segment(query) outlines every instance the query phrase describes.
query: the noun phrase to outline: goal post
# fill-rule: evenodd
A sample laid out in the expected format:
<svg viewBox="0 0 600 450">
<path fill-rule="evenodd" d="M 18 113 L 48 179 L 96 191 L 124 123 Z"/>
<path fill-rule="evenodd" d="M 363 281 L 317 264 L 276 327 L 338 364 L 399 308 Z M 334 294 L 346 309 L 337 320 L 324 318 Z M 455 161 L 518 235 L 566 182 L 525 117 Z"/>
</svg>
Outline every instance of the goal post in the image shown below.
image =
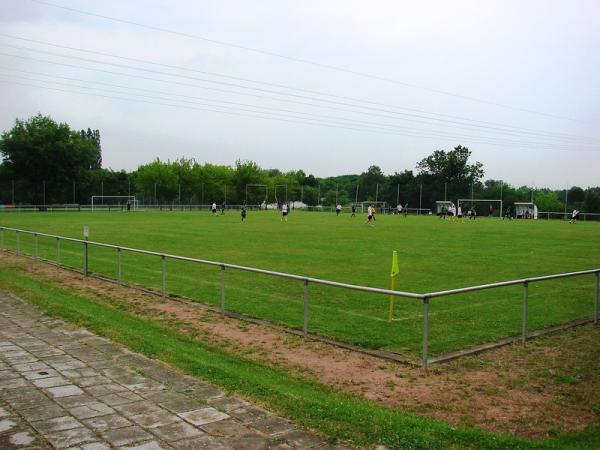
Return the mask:
<svg viewBox="0 0 600 450">
<path fill-rule="evenodd" d="M 266 206 L 268 203 L 268 185 L 264 184 L 246 184 L 245 189 L 245 199 L 244 204 L 249 205 L 248 200 L 249 202 L 249 194 L 251 201 L 257 201 L 256 205 L 260 205 L 264 204 Z M 259 187 L 261 192 L 264 188 L 264 198 L 258 193 L 256 191 Z"/>
<path fill-rule="evenodd" d="M 503 217 L 503 199 L 485 199 L 461 198 L 457 200 L 457 209 L 460 205 L 462 207 L 463 215 L 466 215 L 466 211 L 475 206 L 477 217 Z M 492 213 L 490 216 L 490 207 Z"/>
<path fill-rule="evenodd" d="M 364 202 L 353 203 L 361 208 L 360 211 L 362 213 L 366 213 L 368 206 L 371 206 L 376 208 L 377 209 L 376 213 L 379 213 L 384 214 L 386 210 L 386 202 L 382 201 L 374 202 L 376 201 L 366 201 Z"/>
<path fill-rule="evenodd" d="M 128 204 L 126 203 L 130 203 L 132 210 L 138 210 L 139 202 L 134 195 L 114 196 L 99 195 L 95 195 L 91 197 L 91 207 L 92 211 L 103 208 L 113 206 L 123 206 Z M 106 200 L 110 201 L 107 203 L 104 201 Z"/>
</svg>

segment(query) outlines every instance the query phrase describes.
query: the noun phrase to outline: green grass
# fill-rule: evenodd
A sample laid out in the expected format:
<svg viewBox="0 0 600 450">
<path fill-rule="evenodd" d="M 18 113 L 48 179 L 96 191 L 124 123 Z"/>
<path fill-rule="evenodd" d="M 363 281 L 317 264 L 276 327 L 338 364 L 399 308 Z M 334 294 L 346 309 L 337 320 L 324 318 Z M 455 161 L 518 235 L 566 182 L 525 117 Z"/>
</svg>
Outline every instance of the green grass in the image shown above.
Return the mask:
<svg viewBox="0 0 600 450">
<path fill-rule="evenodd" d="M 188 373 L 202 377 L 226 389 L 237 392 L 262 403 L 279 413 L 293 418 L 303 425 L 321 431 L 333 442 L 340 439 L 359 445 L 383 444 L 392 449 L 447 449 L 451 448 L 524 449 L 592 448 L 600 444 L 597 425 L 579 433 L 562 435 L 549 441 L 538 442 L 461 427 L 452 427 L 440 421 L 380 406 L 280 369 L 232 355 L 222 350 L 180 334 L 166 326 L 146 319 L 136 317 L 108 306 L 100 299 L 72 293 L 54 283 L 49 283 L 19 269 L 3 265 L 0 271 L 0 289 L 11 291 L 35 304 L 47 313 L 86 327 L 96 333 L 123 344 L 134 350 L 163 361 Z"/>
<path fill-rule="evenodd" d="M 375 227 L 364 226 L 364 217 L 337 216 L 327 213 L 292 212 L 288 223 L 282 223 L 276 212 L 249 212 L 248 222 L 241 224 L 237 212 L 212 218 L 207 212 L 167 212 L 103 213 L 7 213 L 0 215 L 0 225 L 81 238 L 83 224 L 90 227 L 92 240 L 333 280 L 376 287 L 388 287 L 392 250 L 398 250 L 400 258 L 400 276 L 398 289 L 420 293 L 538 275 L 593 268 L 600 266 L 600 224 L 581 222 L 573 226 L 563 221 L 506 221 L 481 219 L 459 223 L 430 217 L 378 216 Z M 388 297 L 312 285 L 309 289 L 309 330 L 369 348 L 386 349 L 417 356 L 421 350 L 422 306 L 418 300 L 396 299 L 396 322 L 386 322 Z M 434 300 L 430 303 L 430 353 L 434 355 L 521 332 L 522 291 L 518 286 Z M 300 282 L 229 270 L 226 275 L 226 306 L 230 309 L 301 329 L 303 318 L 303 288 Z M 594 278 L 590 276 L 532 284 L 529 289 L 529 324 L 531 329 L 567 321 L 593 313 Z M 219 268 L 172 261 L 167 262 L 167 290 L 217 306 L 220 300 Z M 161 286 L 160 258 L 122 253 L 124 280 L 156 288 Z M 90 270 L 115 277 L 115 251 L 91 247 Z M 64 263 L 81 268 L 81 245 L 62 243 L 61 258 Z M 54 240 L 40 238 L 40 255 L 49 259 L 56 258 L 56 244 Z M 23 236 L 20 249 L 33 254 L 33 238 Z M 5 245 L 15 248 L 15 234 L 5 233 Z"/>
</svg>

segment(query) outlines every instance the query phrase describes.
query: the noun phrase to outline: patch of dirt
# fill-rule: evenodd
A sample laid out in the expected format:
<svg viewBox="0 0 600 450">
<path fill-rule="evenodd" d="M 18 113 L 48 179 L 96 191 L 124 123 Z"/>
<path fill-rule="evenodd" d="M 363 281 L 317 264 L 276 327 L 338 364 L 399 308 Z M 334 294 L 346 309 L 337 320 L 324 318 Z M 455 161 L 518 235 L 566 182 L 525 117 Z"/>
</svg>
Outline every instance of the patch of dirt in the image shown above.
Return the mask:
<svg viewBox="0 0 600 450">
<path fill-rule="evenodd" d="M 476 356 L 465 357 L 455 362 L 436 366 L 426 375 L 420 370 L 319 342 L 305 341 L 300 337 L 269 327 L 222 316 L 218 312 L 192 302 L 163 299 L 159 296 L 94 278 L 85 278 L 80 274 L 42 263 L 32 264 L 14 256 L 2 254 L 2 262 L 34 274 L 59 281 L 61 285 L 142 316 L 162 321 L 197 339 L 217 345 L 242 356 L 278 366 L 345 391 L 388 406 L 441 419 L 452 424 L 478 427 L 486 430 L 542 439 L 564 432 L 579 430 L 597 421 L 600 408 L 600 327 L 588 325 L 531 341 L 525 346 L 514 344 Z"/>
</svg>

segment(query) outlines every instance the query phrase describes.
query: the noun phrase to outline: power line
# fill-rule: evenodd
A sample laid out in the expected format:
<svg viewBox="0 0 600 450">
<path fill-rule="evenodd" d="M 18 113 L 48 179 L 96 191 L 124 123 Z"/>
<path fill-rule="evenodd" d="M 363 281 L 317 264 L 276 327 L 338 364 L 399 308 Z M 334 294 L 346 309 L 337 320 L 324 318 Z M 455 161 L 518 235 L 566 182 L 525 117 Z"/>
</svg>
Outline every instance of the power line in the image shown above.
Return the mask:
<svg viewBox="0 0 600 450">
<path fill-rule="evenodd" d="M 108 83 L 104 82 L 84 80 L 76 78 L 60 76 L 49 74 L 14 69 L 4 68 L 0 66 L 0 69 L 44 76 L 79 82 L 97 84 L 114 88 L 134 90 L 156 94 L 194 99 L 216 103 L 223 103 L 229 105 L 269 110 L 281 113 L 299 114 L 319 119 L 343 121 L 351 125 L 355 125 L 372 127 L 378 129 L 393 130 L 417 133 L 421 136 L 426 133 L 430 135 L 437 135 L 437 137 L 452 137 L 462 139 L 478 140 L 484 143 L 495 143 L 537 146 L 542 145 L 548 145 L 548 143 L 543 143 L 532 141 L 515 141 L 511 140 L 494 138 L 485 136 L 477 136 L 453 133 L 451 134 L 433 130 L 414 128 L 399 127 L 393 124 L 369 122 L 361 121 L 344 117 L 321 115 L 299 111 L 241 103 L 174 93 Z M 25 77 L 20 78 L 46 83 L 48 81 Z M 79 88 L 92 89 L 87 86 L 74 86 Z M 215 106 L 213 105 L 207 105 L 203 104 L 203 106 Z M 197 102 L 190 102 L 196 105 Z M 166 99 L 172 101 L 172 98 Z M 54 82 L 58 84 L 65 84 Z"/>
<path fill-rule="evenodd" d="M 378 134 L 434 139 L 438 139 L 442 137 L 428 133 L 420 133 L 402 132 L 379 127 L 365 126 L 353 126 L 344 122 L 339 122 L 330 120 L 326 121 L 321 120 L 317 121 L 310 118 L 300 117 L 288 114 L 277 114 L 240 108 L 233 111 L 229 108 L 216 105 L 201 105 L 202 107 L 183 105 L 176 103 L 164 103 L 163 100 L 172 101 L 172 99 L 167 99 L 148 96 L 142 96 L 160 101 L 155 101 L 133 98 L 78 91 L 70 89 L 55 88 L 46 86 L 42 86 L 10 80 L 0 80 L 3 82 L 55 91 L 128 101 L 142 103 L 152 104 L 171 107 L 226 114 L 247 117 L 310 125 L 323 126 L 329 128 L 336 128 L 362 132 L 370 132 Z M 532 145 L 528 144 L 508 143 L 514 148 L 523 148 L 530 149 Z M 500 141 L 484 141 L 483 143 L 503 146 L 508 145 Z M 553 149 L 557 148 L 536 146 L 536 148 Z M 93 90 L 96 88 L 79 87 L 84 89 Z M 124 95 L 136 95 L 126 93 Z M 114 91 L 103 90 L 110 92 L 114 93 Z M 41 81 L 47 85 L 48 82 Z M 120 95 L 123 93 L 116 93 Z"/>
<path fill-rule="evenodd" d="M 189 33 L 182 32 L 160 27 L 86 11 L 80 9 L 64 6 L 41 0 L 29 0 L 35 3 L 60 9 L 87 16 L 94 17 L 147 29 L 198 40 L 213 44 L 261 54 L 286 60 L 292 62 L 306 64 L 325 69 L 346 73 L 365 78 L 373 79 L 415 89 L 426 91 L 437 94 L 494 106 L 506 109 L 538 115 L 556 119 L 578 122 L 585 122 L 578 119 L 548 113 L 504 104 L 497 102 L 454 93 L 442 90 L 405 82 L 389 78 L 310 60 L 291 56 L 234 43 L 217 40 Z"/>
<path fill-rule="evenodd" d="M 180 78 L 188 79 L 215 84 L 284 96 L 288 96 L 321 102 L 364 109 L 392 114 L 400 116 L 407 116 L 437 122 L 441 124 L 457 125 L 480 129 L 488 129 L 510 134 L 518 135 L 531 135 L 561 139 L 591 139 L 589 138 L 563 136 L 543 136 L 548 132 L 528 132 L 517 130 L 512 130 L 500 127 L 491 126 L 467 123 L 458 121 L 425 116 L 418 114 L 404 113 L 387 109 L 370 107 L 357 105 L 345 102 L 322 99 L 321 98 L 254 87 L 250 87 L 234 83 L 213 80 L 178 74 L 174 74 L 166 72 L 145 68 L 143 68 L 77 56 L 63 54 L 21 46 L 17 46 L 6 44 L 0 44 L 7 47 L 21 50 L 25 50 L 57 56 L 63 58 L 72 59 L 123 68 L 136 71 L 140 71 Z M 412 122 L 429 124 L 430 123 L 417 120 L 402 118 L 396 118 Z M 0 53 L 11 57 L 26 58 L 22 56 Z M 53 63 L 52 61 L 42 60 L 37 61 Z M 34 57 L 29 59 L 37 60 Z"/>
<path fill-rule="evenodd" d="M 287 89 L 289 90 L 329 97 L 401 110 L 460 120 L 489 125 L 511 128 L 524 131 L 539 132 L 543 131 L 494 122 L 485 121 L 454 115 L 432 112 L 420 109 L 407 107 L 372 101 L 367 99 L 338 95 L 326 92 L 319 91 L 290 86 L 278 83 L 266 82 L 209 71 L 204 71 L 176 65 L 160 63 L 138 58 L 127 57 L 120 55 L 58 44 L 4 33 L 0 33 L 0 35 L 8 38 L 74 51 L 141 63 L 206 75 L 240 81 Z M 546 133 L 558 136 L 562 133 L 546 132 Z M 577 138 L 577 136 L 562 135 L 565 137 Z M 26 47 L 19 47 L 24 49 L 37 50 Z"/>
</svg>

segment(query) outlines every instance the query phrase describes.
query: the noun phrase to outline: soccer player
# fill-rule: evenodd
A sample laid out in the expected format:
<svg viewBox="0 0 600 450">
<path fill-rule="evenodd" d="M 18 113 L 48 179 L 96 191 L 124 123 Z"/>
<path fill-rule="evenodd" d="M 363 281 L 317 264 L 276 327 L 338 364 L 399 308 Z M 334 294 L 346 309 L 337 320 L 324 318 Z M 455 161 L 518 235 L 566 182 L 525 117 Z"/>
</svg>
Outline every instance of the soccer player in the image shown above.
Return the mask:
<svg viewBox="0 0 600 450">
<path fill-rule="evenodd" d="M 288 207 L 287 204 L 283 203 L 282 208 L 282 216 L 281 221 L 283 221 L 287 222 L 288 211 Z"/>
<path fill-rule="evenodd" d="M 216 216 L 217 208 L 217 206 L 215 202 L 214 201 L 211 207 L 212 215 L 215 216 Z"/>
<path fill-rule="evenodd" d="M 221 215 L 224 215 L 225 213 L 225 206 L 224 202 L 221 206 Z"/>
<path fill-rule="evenodd" d="M 336 209 L 336 216 L 340 216 L 339 215 L 342 210 L 342 208 L 341 204 L 337 204 Z"/>
<path fill-rule="evenodd" d="M 402 212 L 402 205 L 399 203 L 397 206 L 397 213 L 399 216 Z"/>
<path fill-rule="evenodd" d="M 376 215 L 377 209 L 376 207 L 372 207 L 371 209 L 372 221 L 374 222 L 376 219 Z"/>
<path fill-rule="evenodd" d="M 246 209 L 245 205 L 243 205 L 241 211 L 241 221 L 244 222 L 245 222 L 247 212 Z"/>
<path fill-rule="evenodd" d="M 488 211 L 488 216 L 490 217 L 494 216 L 493 215 L 494 210 L 492 205 L 490 203 Z"/>
<path fill-rule="evenodd" d="M 374 221 L 373 213 L 373 209 L 371 205 L 369 205 L 367 209 L 367 221 L 364 223 L 373 225 L 373 219 Z"/>
<path fill-rule="evenodd" d="M 579 217 L 580 211 L 576 209 L 574 209 L 572 213 L 572 217 L 570 221 L 568 222 L 572 223 L 576 223 Z"/>
<path fill-rule="evenodd" d="M 354 204 L 353 204 L 351 208 L 352 213 L 351 216 L 351 217 L 355 217 L 356 213 L 356 208 Z"/>
</svg>

